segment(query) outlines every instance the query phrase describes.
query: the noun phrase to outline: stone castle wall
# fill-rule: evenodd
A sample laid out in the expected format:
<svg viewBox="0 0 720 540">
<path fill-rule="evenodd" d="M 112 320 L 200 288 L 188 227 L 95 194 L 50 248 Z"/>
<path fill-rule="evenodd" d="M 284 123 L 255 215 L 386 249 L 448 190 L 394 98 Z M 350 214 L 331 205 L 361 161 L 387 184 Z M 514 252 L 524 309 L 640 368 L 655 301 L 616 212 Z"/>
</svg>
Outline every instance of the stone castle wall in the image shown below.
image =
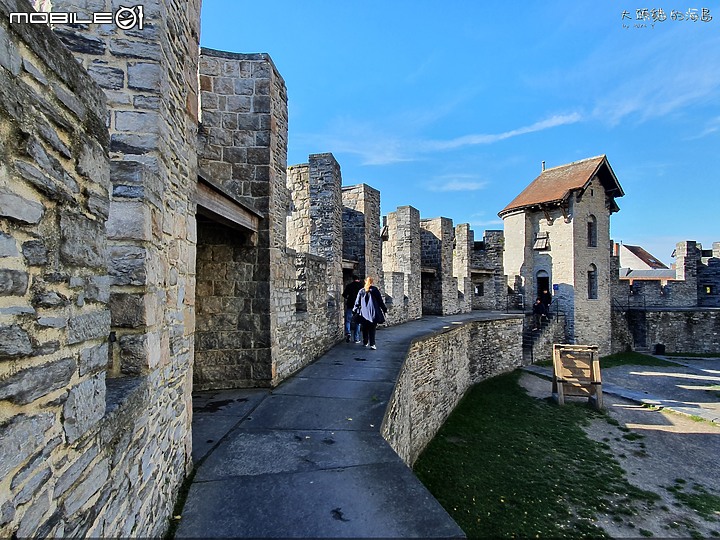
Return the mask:
<svg viewBox="0 0 720 540">
<path fill-rule="evenodd" d="M 461 224 L 455 227 L 453 257 L 453 275 L 457 282 L 457 304 L 459 313 L 465 313 L 471 311 L 473 302 L 474 292 L 471 275 L 471 260 L 474 244 L 474 233 L 470 228 L 469 224 Z"/>
<path fill-rule="evenodd" d="M 385 221 L 387 231 L 382 243 L 382 262 L 384 281 L 384 289 L 389 309 L 387 324 L 399 324 L 405 321 L 419 319 L 422 315 L 421 256 L 420 217 L 418 210 L 410 206 L 403 206 L 388 214 Z"/>
<path fill-rule="evenodd" d="M 626 350 L 637 349 L 654 351 L 655 344 L 664 345 L 667 353 L 717 353 L 720 348 L 720 310 L 713 308 L 696 308 L 686 309 L 678 308 L 670 310 L 657 308 L 633 309 L 625 311 L 615 311 L 612 315 L 613 343 L 613 352 L 621 352 Z"/>
<path fill-rule="evenodd" d="M 276 273 L 293 273 L 294 261 L 284 255 L 285 212 L 289 198 L 285 184 L 287 125 L 287 94 L 284 82 L 266 54 L 238 54 L 202 48 L 199 75 L 200 79 L 202 122 L 198 134 L 198 159 L 200 173 L 206 182 L 221 188 L 226 195 L 263 215 L 256 233 L 251 235 L 206 221 L 199 221 L 198 258 L 198 325 L 196 343 L 195 387 L 199 389 L 271 385 L 274 378 L 272 353 L 271 305 L 283 306 L 295 301 L 290 292 L 291 286 L 275 287 Z M 285 298 L 277 298 L 281 291 L 285 291 Z"/>
<path fill-rule="evenodd" d="M 442 218 L 420 220 L 421 234 L 421 265 L 423 270 L 427 269 L 431 271 L 422 273 L 422 290 L 423 314 L 431 314 L 444 315 L 458 313 L 458 280 L 454 277 L 453 260 L 454 228 L 450 219 Z"/>
<path fill-rule="evenodd" d="M 58 26 L 57 31 L 75 58 L 45 26 L 7 25 L 9 11 L 32 11 L 27 1 L 0 1 L 1 72 L 3 130 L 2 239 L 4 285 L 2 394 L 0 452 L 3 470 L 0 500 L 0 534 L 12 536 L 157 536 L 164 532 L 180 482 L 184 478 L 190 458 L 190 369 L 194 320 L 194 205 L 186 196 L 196 181 L 194 141 L 197 111 L 194 78 L 199 27 L 199 3 L 164 1 L 145 6 L 146 33 L 139 29 L 124 32 L 106 28 L 94 35 L 91 30 Z M 53 10 L 87 12 L 93 7 L 57 0 Z M 9 119 L 22 114 L 22 122 Z"/>
<path fill-rule="evenodd" d="M 522 361 L 521 341 L 522 319 L 519 315 L 500 319 L 468 322 L 445 331 L 417 339 L 412 344 L 407 354 L 387 408 L 381 431 L 385 438 L 407 465 L 411 466 L 427 444 L 434 436 L 470 386 L 488 378 L 518 367 Z"/>
<path fill-rule="evenodd" d="M 380 230 L 380 191 L 364 184 L 342 188 L 343 215 L 343 258 L 357 263 L 354 273 L 362 279 L 368 276 L 373 276 L 378 286 L 383 290 Z"/>
<path fill-rule="evenodd" d="M 637 279 L 632 281 L 624 279 L 616 282 L 614 292 L 614 303 L 617 308 L 672 308 L 705 307 L 720 307 L 720 243 L 714 243 L 710 257 L 702 257 L 702 251 L 695 241 L 684 241 L 677 243 L 675 251 L 675 263 L 676 279 L 666 281 Z"/>
<path fill-rule="evenodd" d="M 482 283 L 482 295 L 476 294 L 473 290 L 472 309 L 503 310 L 507 309 L 507 279 L 504 273 L 503 261 L 504 243 L 504 232 L 499 230 L 486 230 L 483 235 L 483 241 L 473 243 L 470 262 L 472 283 L 475 288 Z"/>
</svg>

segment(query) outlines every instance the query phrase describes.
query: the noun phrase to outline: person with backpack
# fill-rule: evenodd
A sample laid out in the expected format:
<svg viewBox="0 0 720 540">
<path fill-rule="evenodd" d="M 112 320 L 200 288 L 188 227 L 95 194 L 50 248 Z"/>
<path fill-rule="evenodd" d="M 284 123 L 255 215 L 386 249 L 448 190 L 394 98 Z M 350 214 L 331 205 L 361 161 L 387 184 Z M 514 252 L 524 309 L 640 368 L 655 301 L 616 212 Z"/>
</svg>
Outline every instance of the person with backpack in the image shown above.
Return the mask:
<svg viewBox="0 0 720 540">
<path fill-rule="evenodd" d="M 364 346 L 372 349 L 376 349 L 376 342 L 375 338 L 377 325 L 385 322 L 385 313 L 387 313 L 387 308 L 377 287 L 373 285 L 374 281 L 372 277 L 368 276 L 365 281 L 364 287 L 358 292 L 353 311 L 360 314 L 362 318 L 361 325 Z"/>
<path fill-rule="evenodd" d="M 344 288 L 342 295 L 345 300 L 345 341 L 349 343 L 352 339 L 356 343 L 360 343 L 361 328 L 360 325 L 353 321 L 353 308 L 359 291 L 364 287 L 358 276 L 353 275 L 351 280 Z"/>
</svg>

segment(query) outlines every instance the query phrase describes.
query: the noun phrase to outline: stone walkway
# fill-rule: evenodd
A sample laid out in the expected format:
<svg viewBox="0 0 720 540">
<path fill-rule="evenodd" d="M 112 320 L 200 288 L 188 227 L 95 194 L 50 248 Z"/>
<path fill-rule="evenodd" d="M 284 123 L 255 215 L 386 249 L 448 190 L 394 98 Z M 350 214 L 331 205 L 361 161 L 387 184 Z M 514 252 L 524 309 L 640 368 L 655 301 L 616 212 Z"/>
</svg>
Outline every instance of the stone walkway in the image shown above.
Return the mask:
<svg viewBox="0 0 720 540">
<path fill-rule="evenodd" d="M 507 317 L 500 313 L 476 312 L 464 315 L 427 318 L 378 331 L 376 351 L 358 345 L 342 343 L 277 388 L 207 392 L 199 393 L 194 397 L 193 456 L 197 471 L 191 486 L 176 535 L 177 538 L 198 537 L 464 537 L 464 533 L 379 434 L 380 426 L 399 371 L 412 339 L 448 327 L 452 322 Z"/>
</svg>

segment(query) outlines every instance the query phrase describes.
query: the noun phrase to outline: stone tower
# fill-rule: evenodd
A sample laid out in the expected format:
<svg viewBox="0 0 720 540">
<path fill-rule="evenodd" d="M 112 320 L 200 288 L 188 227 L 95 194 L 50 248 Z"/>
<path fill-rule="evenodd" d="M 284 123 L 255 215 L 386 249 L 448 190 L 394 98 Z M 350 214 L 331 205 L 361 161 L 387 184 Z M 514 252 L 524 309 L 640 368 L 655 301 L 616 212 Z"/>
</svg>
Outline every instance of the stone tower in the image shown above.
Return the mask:
<svg viewBox="0 0 720 540">
<path fill-rule="evenodd" d="M 611 245 L 609 229 L 610 215 L 619 210 L 614 198 L 625 195 L 606 157 L 602 155 L 545 170 L 498 214 L 504 221 L 505 237 L 504 266 L 510 287 L 523 296 L 528 310 L 537 296 L 546 288 L 553 294 L 553 309 L 558 308 L 566 316 L 566 337 L 569 342 L 598 345 L 602 354 L 609 354 L 611 347 Z"/>
</svg>

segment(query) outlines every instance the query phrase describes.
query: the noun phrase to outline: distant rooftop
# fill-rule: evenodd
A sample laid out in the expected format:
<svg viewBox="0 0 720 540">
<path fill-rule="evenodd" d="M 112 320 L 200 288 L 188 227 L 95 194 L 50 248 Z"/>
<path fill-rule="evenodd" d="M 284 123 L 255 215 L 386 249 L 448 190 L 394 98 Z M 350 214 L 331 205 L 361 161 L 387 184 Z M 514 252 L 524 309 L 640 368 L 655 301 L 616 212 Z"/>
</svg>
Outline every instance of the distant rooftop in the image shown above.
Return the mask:
<svg viewBox="0 0 720 540">
<path fill-rule="evenodd" d="M 624 244 L 623 243 L 623 247 L 630 251 L 634 255 L 637 257 L 644 263 L 652 269 L 668 269 L 668 267 L 651 254 L 641 247 Z"/>
</svg>

